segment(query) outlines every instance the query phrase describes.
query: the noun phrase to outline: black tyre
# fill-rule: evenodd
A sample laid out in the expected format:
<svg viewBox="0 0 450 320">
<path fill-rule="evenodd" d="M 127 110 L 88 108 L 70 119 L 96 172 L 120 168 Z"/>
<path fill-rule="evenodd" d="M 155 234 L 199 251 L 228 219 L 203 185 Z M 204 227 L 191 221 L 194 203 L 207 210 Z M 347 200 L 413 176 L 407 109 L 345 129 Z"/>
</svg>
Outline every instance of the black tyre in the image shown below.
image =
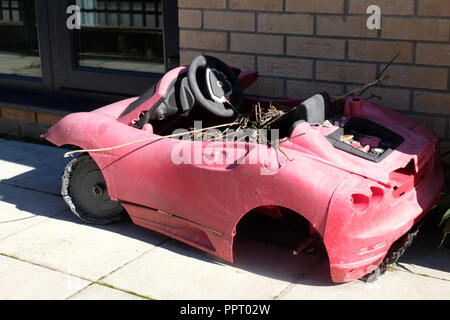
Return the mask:
<svg viewBox="0 0 450 320">
<path fill-rule="evenodd" d="M 373 272 L 367 275 L 362 277 L 362 280 L 369 283 L 374 282 L 382 275 L 387 271 L 387 267 L 388 265 L 396 263 L 404 253 L 406 249 L 410 246 L 417 235 L 421 227 L 428 218 L 422 220 L 419 224 L 412 228 L 409 232 L 393 243 L 391 247 L 383 261 Z"/>
<path fill-rule="evenodd" d="M 106 183 L 101 171 L 93 159 L 87 155 L 83 155 L 69 162 L 65 169 L 62 179 L 62 196 L 74 214 L 84 221 L 93 224 L 107 224 L 115 221 L 119 221 L 123 219 L 125 211 L 120 202 L 111 200 L 108 194 Z"/>
</svg>

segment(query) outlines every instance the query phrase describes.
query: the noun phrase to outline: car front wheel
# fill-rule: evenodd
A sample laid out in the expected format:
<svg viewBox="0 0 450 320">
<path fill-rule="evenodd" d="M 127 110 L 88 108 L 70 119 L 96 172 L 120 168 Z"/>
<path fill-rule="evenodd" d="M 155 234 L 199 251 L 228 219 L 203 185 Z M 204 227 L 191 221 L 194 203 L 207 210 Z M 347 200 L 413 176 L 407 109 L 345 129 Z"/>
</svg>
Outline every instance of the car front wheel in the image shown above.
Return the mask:
<svg viewBox="0 0 450 320">
<path fill-rule="evenodd" d="M 113 201 L 109 196 L 105 180 L 101 171 L 93 159 L 88 155 L 83 155 L 74 159 L 67 164 L 62 179 L 62 189 L 61 194 L 73 213 L 79 217 L 83 221 L 93 224 L 106 224 L 123 219 L 125 211 L 119 201 Z"/>
</svg>

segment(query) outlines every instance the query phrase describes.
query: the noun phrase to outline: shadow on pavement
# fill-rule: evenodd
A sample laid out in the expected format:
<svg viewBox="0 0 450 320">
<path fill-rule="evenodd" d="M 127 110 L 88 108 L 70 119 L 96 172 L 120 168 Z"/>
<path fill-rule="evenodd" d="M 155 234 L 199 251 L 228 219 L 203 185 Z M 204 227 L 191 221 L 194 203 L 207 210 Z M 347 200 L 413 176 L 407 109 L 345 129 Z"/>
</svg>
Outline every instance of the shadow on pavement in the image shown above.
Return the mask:
<svg viewBox="0 0 450 320">
<path fill-rule="evenodd" d="M 440 220 L 443 216 L 437 211 L 430 212 L 430 217 L 421 229 L 413 243 L 406 251 L 404 255 L 399 259 L 398 264 L 401 268 L 403 264 L 411 264 L 427 268 L 450 273 L 450 248 L 446 246 L 439 248 L 442 238 L 442 228 L 439 227 Z"/>
</svg>

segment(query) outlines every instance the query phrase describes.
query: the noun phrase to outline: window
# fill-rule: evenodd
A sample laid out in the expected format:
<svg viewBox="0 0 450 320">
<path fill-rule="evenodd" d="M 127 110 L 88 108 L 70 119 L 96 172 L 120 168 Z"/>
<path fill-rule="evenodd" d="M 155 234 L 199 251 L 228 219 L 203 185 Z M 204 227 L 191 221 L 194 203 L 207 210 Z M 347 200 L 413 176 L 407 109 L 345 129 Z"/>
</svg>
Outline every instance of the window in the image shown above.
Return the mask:
<svg viewBox="0 0 450 320">
<path fill-rule="evenodd" d="M 78 65 L 88 67 L 146 72 L 165 73 L 162 8 L 162 0 L 123 1 L 111 0 L 76 0 L 82 11 L 81 29 L 78 33 Z"/>
<path fill-rule="evenodd" d="M 33 77 L 41 77 L 41 67 L 37 32 L 37 28 L 34 1 L 20 0 L 0 0 L 0 73 L 4 74 L 28 76 Z"/>
<path fill-rule="evenodd" d="M 121 96 L 139 95 L 159 79 L 168 70 L 178 65 L 178 15 L 177 0 L 0 0 L 0 89 L 11 88 L 73 94 L 88 92 L 94 94 Z M 68 30 L 67 25 L 68 14 L 66 9 L 72 5 L 79 5 L 81 13 L 81 29 Z"/>
</svg>

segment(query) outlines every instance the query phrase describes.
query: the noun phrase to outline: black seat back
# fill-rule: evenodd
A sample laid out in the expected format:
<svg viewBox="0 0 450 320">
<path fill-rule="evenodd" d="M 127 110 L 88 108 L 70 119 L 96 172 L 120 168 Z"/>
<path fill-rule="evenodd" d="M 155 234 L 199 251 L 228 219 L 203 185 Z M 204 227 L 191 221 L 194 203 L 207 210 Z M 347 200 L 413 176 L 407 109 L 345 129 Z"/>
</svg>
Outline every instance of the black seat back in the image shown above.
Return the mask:
<svg viewBox="0 0 450 320">
<path fill-rule="evenodd" d="M 321 123 L 333 116 L 332 112 L 330 96 L 325 92 L 314 95 L 314 96 L 304 101 L 296 108 L 295 117 L 295 121 L 300 120 L 304 120 L 310 123 Z"/>
</svg>

